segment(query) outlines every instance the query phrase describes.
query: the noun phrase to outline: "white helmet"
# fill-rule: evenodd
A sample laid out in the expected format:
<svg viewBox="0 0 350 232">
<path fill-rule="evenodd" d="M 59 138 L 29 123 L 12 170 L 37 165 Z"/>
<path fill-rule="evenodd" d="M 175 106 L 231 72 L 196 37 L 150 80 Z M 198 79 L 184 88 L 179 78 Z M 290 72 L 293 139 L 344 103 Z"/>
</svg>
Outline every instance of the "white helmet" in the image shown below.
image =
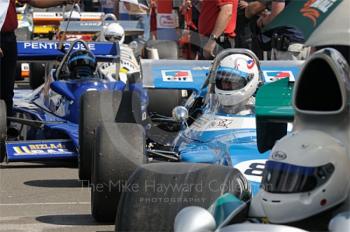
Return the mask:
<svg viewBox="0 0 350 232">
<path fill-rule="evenodd" d="M 219 64 L 215 74 L 215 94 L 217 95 L 220 105 L 226 107 L 235 106 L 239 104 L 244 103 L 254 94 L 258 86 L 260 73 L 259 66 L 254 59 L 245 54 L 230 54 L 222 59 Z"/>
<path fill-rule="evenodd" d="M 250 216 L 267 217 L 270 222 L 275 223 L 287 223 L 302 220 L 331 208 L 341 203 L 347 199 L 350 188 L 350 161 L 345 146 L 338 140 L 321 131 L 311 130 L 307 130 L 300 132 L 294 132 L 286 136 L 276 143 L 265 166 L 260 192 L 253 199 L 250 211 Z"/>
<path fill-rule="evenodd" d="M 104 31 L 104 36 L 105 40 L 112 42 L 116 42 L 118 41 L 120 45 L 123 44 L 125 37 L 125 33 L 123 27 L 118 23 L 112 23 L 107 26 L 107 27 Z"/>
</svg>

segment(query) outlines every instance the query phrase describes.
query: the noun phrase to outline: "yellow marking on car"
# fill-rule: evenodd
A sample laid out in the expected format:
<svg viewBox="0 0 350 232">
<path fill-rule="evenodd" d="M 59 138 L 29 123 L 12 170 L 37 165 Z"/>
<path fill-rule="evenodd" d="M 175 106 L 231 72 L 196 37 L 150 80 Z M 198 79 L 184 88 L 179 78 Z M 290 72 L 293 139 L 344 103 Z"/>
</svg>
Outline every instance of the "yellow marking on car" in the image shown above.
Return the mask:
<svg viewBox="0 0 350 232">
<path fill-rule="evenodd" d="M 33 33 L 36 34 L 47 34 L 57 31 L 58 27 L 57 29 L 57 26 L 34 26 Z"/>
<path fill-rule="evenodd" d="M 17 146 L 13 147 L 13 149 L 15 152 L 14 156 L 15 155 L 35 154 L 55 153 L 63 153 L 68 152 L 65 146 L 62 145 L 64 144 L 30 144 L 32 145 L 21 146 Z"/>
</svg>

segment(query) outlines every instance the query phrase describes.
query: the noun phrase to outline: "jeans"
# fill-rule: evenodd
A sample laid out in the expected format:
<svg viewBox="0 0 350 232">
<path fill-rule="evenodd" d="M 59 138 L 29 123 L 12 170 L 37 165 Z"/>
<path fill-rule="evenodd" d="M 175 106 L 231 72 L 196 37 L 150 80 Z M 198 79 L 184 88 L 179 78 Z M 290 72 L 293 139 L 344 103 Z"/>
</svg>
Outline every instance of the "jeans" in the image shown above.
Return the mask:
<svg viewBox="0 0 350 232">
<path fill-rule="evenodd" d="M 133 15 L 129 15 L 129 19 L 132 20 L 137 20 L 139 21 L 138 26 L 139 28 L 143 28 L 144 29 L 144 33 L 142 37 L 140 38 L 144 41 L 142 42 L 147 42 L 150 38 L 150 15 L 148 14 L 135 14 Z"/>
<path fill-rule="evenodd" d="M 14 32 L 8 33 L 1 32 L 0 40 L 1 46 L 2 52 L 3 50 L 4 57 L 0 59 L 0 99 L 5 101 L 7 109 L 7 116 L 13 116 L 13 106 L 14 88 L 16 72 L 17 56 L 17 46 L 16 37 Z"/>
</svg>

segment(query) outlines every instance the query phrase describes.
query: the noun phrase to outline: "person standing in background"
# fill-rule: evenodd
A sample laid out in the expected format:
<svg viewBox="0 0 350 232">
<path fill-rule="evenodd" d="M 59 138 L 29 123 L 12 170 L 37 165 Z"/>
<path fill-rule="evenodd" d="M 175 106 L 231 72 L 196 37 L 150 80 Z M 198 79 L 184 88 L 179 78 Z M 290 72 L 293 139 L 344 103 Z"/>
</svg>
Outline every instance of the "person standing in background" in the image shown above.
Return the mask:
<svg viewBox="0 0 350 232">
<path fill-rule="evenodd" d="M 202 55 L 204 59 L 211 59 L 221 50 L 227 48 L 235 48 L 235 43 L 234 39 L 236 35 L 235 31 L 236 27 L 237 12 L 238 4 L 238 0 L 202 0 L 201 5 L 201 9 L 199 19 L 199 32 L 201 37 Z"/>
<path fill-rule="evenodd" d="M 292 60 L 305 59 L 309 53 L 309 48 L 303 46 L 305 41 L 303 35 L 301 31 L 294 27 L 288 26 L 282 26 L 260 34 L 263 36 L 268 35 L 271 39 L 271 59 L 276 60 Z M 271 22 L 278 15 L 283 11 L 290 1 L 288 0 L 260 0 L 249 3 L 246 9 L 245 13 L 248 18 L 259 15 L 256 25 L 259 29 L 263 28 Z"/>
<path fill-rule="evenodd" d="M 114 13 L 114 9 L 117 1 L 118 2 L 120 1 L 112 0 L 100 0 L 101 8 L 102 11 L 107 14 L 110 13 Z"/>
<path fill-rule="evenodd" d="M 248 3 L 252 0 L 239 0 L 239 2 L 237 16 L 236 30 L 235 45 L 236 48 L 245 48 L 251 50 L 252 50 L 252 32 L 250 28 L 250 21 L 249 19 L 245 17 L 245 9 L 248 5 Z"/>
<path fill-rule="evenodd" d="M 0 13 L 3 15 L 0 15 L 0 25 L 1 32 L 0 37 L 0 99 L 5 101 L 7 109 L 7 116 L 13 116 L 13 103 L 14 89 L 16 69 L 17 57 L 17 44 L 16 40 L 15 31 L 18 25 L 16 10 L 16 0 L 0 0 L 0 4 L 1 8 Z M 34 7 L 40 8 L 44 8 L 53 7 L 66 4 L 70 4 L 78 2 L 78 0 L 18 0 L 18 2 L 23 4 L 27 3 Z"/>
<path fill-rule="evenodd" d="M 155 0 L 138 0 L 138 4 L 134 4 L 127 0 L 119 0 L 123 2 L 124 2 L 125 7 L 127 10 L 129 15 L 129 19 L 132 20 L 138 20 L 139 22 L 139 26 L 144 29 L 144 33 L 142 37 L 143 42 L 147 42 L 150 38 L 150 34 L 151 20 L 150 16 L 151 4 L 155 4 Z"/>
</svg>

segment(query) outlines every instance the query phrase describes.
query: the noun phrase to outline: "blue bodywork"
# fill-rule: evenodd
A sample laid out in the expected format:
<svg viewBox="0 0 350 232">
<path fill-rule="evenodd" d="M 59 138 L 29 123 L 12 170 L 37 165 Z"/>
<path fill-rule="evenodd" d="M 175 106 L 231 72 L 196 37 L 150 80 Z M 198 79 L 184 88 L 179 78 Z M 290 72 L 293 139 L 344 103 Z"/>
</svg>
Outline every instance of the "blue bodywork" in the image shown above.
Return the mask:
<svg viewBox="0 0 350 232">
<path fill-rule="evenodd" d="M 106 80 L 98 76 L 94 76 L 83 79 L 63 79 L 57 80 L 51 75 L 46 77 L 44 85 L 33 91 L 28 94 L 28 90 L 17 90 L 15 94 L 14 103 L 14 111 L 22 118 L 43 122 L 40 128 L 31 127 L 26 132 L 24 141 L 6 141 L 7 161 L 19 161 L 45 159 L 56 159 L 77 158 L 79 147 L 79 120 L 80 98 L 85 92 L 93 90 L 99 91 L 108 90 L 114 90 L 123 91 L 125 87 L 124 82 Z M 18 43 L 19 60 L 56 60 L 62 58 L 65 53 L 57 48 L 59 43 L 53 42 L 32 41 Z M 98 61 L 105 61 L 114 62 L 119 59 L 119 47 L 112 43 L 91 43 L 87 45 L 95 55 Z M 81 49 L 81 44 L 77 43 L 73 50 Z M 66 49 L 71 45 L 63 44 Z"/>
<path fill-rule="evenodd" d="M 226 115 L 214 114 L 206 109 L 205 113 L 199 118 L 189 127 L 179 134 L 176 140 L 175 145 L 179 153 L 181 162 L 202 163 L 216 164 L 235 167 L 240 170 L 251 183 L 253 195 L 258 191 L 265 162 L 268 158 L 269 152 L 261 154 L 258 152 L 256 144 L 255 117 L 251 114 L 242 116 L 238 115 Z"/>
<path fill-rule="evenodd" d="M 240 170 L 245 176 L 251 184 L 253 196 L 259 189 L 265 163 L 269 155 L 269 151 L 262 154 L 258 152 L 256 143 L 255 116 L 253 113 L 249 113 L 241 115 L 233 114 L 225 114 L 219 111 L 210 101 L 206 101 L 206 103 L 201 110 L 203 114 L 194 121 L 192 125 L 185 129 L 181 130 L 171 146 L 179 156 L 181 162 L 217 164 L 234 167 Z M 170 88 L 192 90 L 193 92 L 185 105 L 191 105 L 190 102 L 199 97 L 206 98 L 209 93 L 205 83 L 208 77 L 211 61 L 159 61 L 142 60 L 141 65 L 143 70 L 144 86 L 148 88 L 171 89 Z M 292 81 L 298 76 L 302 62 L 298 61 L 262 61 L 261 64 L 263 82 L 266 83 L 287 77 Z"/>
</svg>

